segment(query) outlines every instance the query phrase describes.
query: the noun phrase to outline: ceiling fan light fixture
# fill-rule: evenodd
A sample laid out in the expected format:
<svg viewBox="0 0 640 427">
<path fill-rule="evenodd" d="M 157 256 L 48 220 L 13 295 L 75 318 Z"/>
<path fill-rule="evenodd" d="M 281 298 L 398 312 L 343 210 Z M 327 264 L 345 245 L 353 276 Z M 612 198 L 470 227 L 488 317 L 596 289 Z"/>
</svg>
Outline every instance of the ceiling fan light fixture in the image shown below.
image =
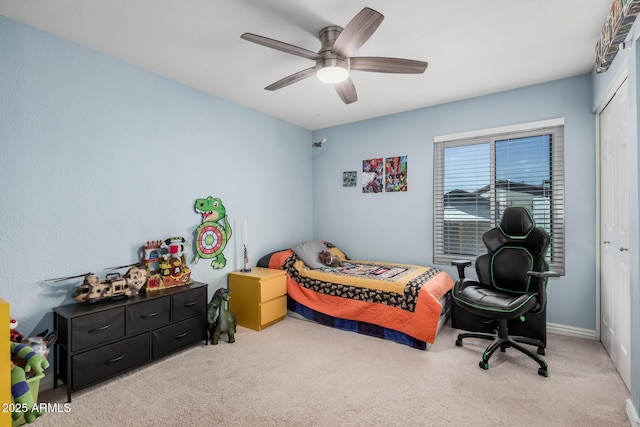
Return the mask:
<svg viewBox="0 0 640 427">
<path fill-rule="evenodd" d="M 328 58 L 318 63 L 316 67 L 316 75 L 319 80 L 325 83 L 332 84 L 338 83 L 346 80 L 349 76 L 348 61 L 336 58 Z"/>
</svg>

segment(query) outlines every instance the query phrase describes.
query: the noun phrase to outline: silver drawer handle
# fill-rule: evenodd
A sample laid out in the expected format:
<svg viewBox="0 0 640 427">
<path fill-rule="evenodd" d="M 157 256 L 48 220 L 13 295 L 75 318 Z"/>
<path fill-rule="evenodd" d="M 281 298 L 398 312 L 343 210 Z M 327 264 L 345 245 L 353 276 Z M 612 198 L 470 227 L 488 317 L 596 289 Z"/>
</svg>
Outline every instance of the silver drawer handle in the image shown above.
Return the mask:
<svg viewBox="0 0 640 427">
<path fill-rule="evenodd" d="M 196 305 L 194 304 L 197 302 L 194 301 L 184 304 L 184 308 L 185 307 Z"/>
<path fill-rule="evenodd" d="M 152 313 L 139 316 L 142 318 L 148 318 L 156 316 L 159 313 L 155 312 L 152 312 Z"/>
<path fill-rule="evenodd" d="M 108 364 L 116 362 L 123 359 L 125 357 L 124 354 L 121 355 L 111 360 L 103 362 L 105 363 L 103 364 Z"/>
<path fill-rule="evenodd" d="M 88 333 L 100 332 L 105 330 L 109 328 L 112 325 L 108 324 L 99 328 L 91 330 L 88 331 Z"/>
<path fill-rule="evenodd" d="M 174 336 L 175 339 L 178 339 L 183 338 L 188 335 L 189 331 L 185 332 L 181 334 Z"/>
</svg>

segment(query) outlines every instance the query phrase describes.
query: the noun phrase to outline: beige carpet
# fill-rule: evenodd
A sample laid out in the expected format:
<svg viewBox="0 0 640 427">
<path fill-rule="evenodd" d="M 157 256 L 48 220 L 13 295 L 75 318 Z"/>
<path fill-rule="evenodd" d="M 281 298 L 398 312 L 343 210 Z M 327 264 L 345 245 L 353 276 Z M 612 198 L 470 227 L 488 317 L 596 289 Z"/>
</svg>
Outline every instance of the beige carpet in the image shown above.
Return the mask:
<svg viewBox="0 0 640 427">
<path fill-rule="evenodd" d="M 325 327 L 299 319 L 288 318 L 260 332 L 239 328 L 234 345 L 223 342 L 216 346 L 197 346 L 138 370 L 74 394 L 69 413 L 47 413 L 35 422 L 38 426 L 396 426 L 629 426 L 624 406 L 630 395 L 599 342 L 556 335 L 549 335 L 546 360 L 549 364 L 549 378 L 537 375 L 537 364 L 514 350 L 494 354 L 487 372 L 477 366 L 487 341 L 470 340 L 461 348 L 455 346 L 455 330 L 445 327 L 429 351 L 422 351 L 388 341 Z M 65 402 L 65 388 L 41 392 L 40 402 Z"/>
</svg>

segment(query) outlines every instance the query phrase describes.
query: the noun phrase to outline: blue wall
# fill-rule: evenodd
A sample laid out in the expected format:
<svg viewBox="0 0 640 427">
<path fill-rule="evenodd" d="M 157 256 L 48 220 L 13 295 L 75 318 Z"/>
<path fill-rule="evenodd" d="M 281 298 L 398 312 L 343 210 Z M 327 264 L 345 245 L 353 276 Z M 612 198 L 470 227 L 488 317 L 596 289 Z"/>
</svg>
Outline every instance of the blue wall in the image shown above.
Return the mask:
<svg viewBox="0 0 640 427">
<path fill-rule="evenodd" d="M 314 140 L 328 138 L 325 146 L 314 153 L 313 169 L 314 237 L 330 240 L 353 258 L 433 264 L 433 141 L 435 136 L 563 117 L 565 121 L 566 251 L 566 276 L 550 281 L 548 316 L 549 322 L 595 331 L 595 133 L 594 115 L 591 110 L 591 78 L 589 74 L 576 77 L 436 106 L 385 117 L 314 131 Z M 342 171 L 358 170 L 358 186 L 361 182 L 362 159 L 408 154 L 408 193 L 363 194 L 360 188 L 345 188 L 341 186 Z M 438 266 L 452 273 L 456 271 L 448 266 Z"/>
<path fill-rule="evenodd" d="M 93 272 L 105 277 L 104 268 L 138 262 L 140 246 L 147 241 L 182 235 L 193 242 L 193 233 L 202 220 L 194 210 L 195 199 L 211 195 L 223 199 L 234 233 L 224 253 L 230 262 L 224 269 L 214 270 L 205 259 L 192 265 L 194 279 L 209 283 L 210 294 L 226 283 L 226 274 L 241 267 L 239 223 L 246 217 L 250 262 L 254 265 L 259 255 L 312 237 L 311 158 L 311 132 L 220 99 L 0 16 L 0 272 L 0 296 L 11 303 L 11 315 L 20 321 L 19 329 L 25 336 L 52 327 L 51 308 L 70 301 L 70 294 L 80 281 L 49 283 L 44 279 Z"/>
</svg>

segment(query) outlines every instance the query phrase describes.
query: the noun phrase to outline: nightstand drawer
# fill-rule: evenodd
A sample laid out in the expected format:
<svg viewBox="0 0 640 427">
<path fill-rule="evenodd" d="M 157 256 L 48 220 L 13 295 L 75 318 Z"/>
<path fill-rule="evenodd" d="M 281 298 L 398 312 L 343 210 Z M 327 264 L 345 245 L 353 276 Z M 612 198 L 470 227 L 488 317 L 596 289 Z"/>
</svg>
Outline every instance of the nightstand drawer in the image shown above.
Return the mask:
<svg viewBox="0 0 640 427">
<path fill-rule="evenodd" d="M 143 334 L 138 336 L 124 340 L 76 355 L 72 357 L 72 388 L 79 388 L 115 374 L 147 362 L 150 358 L 149 338 L 148 334 Z"/>
<path fill-rule="evenodd" d="M 173 296 L 173 317 L 174 321 L 179 321 L 198 314 L 204 314 L 206 311 L 207 299 L 206 288 L 197 288 Z"/>
<path fill-rule="evenodd" d="M 279 320 L 285 317 L 287 312 L 287 299 L 286 295 L 267 302 L 261 305 L 261 326 L 263 327 L 268 324 L 276 320 Z"/>
<path fill-rule="evenodd" d="M 261 281 L 261 301 L 268 301 L 286 294 L 286 280 L 282 280 L 282 276 L 277 276 L 272 278 L 263 278 Z"/>
<path fill-rule="evenodd" d="M 74 352 L 116 339 L 125 336 L 124 307 L 120 307 L 82 316 L 77 317 L 72 320 L 71 348 Z"/>
<path fill-rule="evenodd" d="M 130 305 L 127 309 L 127 314 L 126 319 L 127 323 L 126 328 L 127 335 L 132 335 L 144 331 L 160 327 L 170 323 L 170 317 L 171 297 L 165 297 Z"/>
</svg>

